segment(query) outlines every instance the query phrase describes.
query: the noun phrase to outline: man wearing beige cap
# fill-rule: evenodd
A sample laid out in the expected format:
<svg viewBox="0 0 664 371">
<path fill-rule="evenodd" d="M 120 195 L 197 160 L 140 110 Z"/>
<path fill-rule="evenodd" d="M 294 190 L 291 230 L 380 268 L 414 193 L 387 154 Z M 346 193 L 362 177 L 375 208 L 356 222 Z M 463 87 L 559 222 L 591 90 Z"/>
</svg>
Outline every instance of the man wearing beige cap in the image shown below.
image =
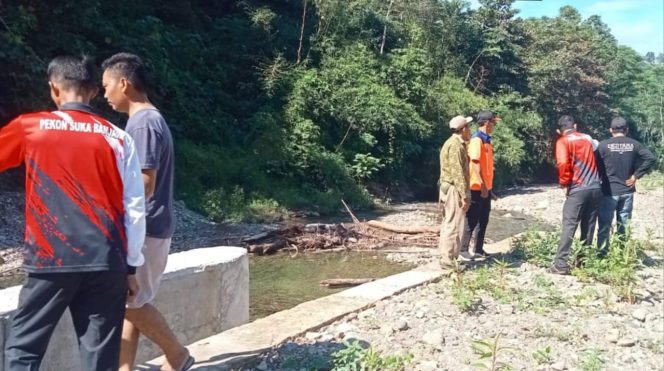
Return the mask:
<svg viewBox="0 0 664 371">
<path fill-rule="evenodd" d="M 468 160 L 466 143 L 470 138 L 469 124 L 473 117 L 456 116 L 450 120 L 449 124 L 452 134 L 442 147 L 440 154 L 440 183 L 439 198 L 443 206 L 443 219 L 440 232 L 439 247 L 442 256 L 440 262 L 442 268 L 447 269 L 453 268 L 458 257 L 466 228 L 466 213 L 470 204 L 470 195 Z"/>
</svg>

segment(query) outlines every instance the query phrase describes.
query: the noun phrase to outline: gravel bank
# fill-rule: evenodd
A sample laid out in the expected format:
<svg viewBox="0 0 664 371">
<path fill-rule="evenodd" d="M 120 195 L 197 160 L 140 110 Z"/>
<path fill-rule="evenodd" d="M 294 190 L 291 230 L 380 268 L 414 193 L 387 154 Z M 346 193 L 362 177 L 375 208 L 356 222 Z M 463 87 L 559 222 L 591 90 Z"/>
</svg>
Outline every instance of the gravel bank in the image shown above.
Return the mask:
<svg viewBox="0 0 664 371">
<path fill-rule="evenodd" d="M 477 299 L 472 310 L 465 312 L 453 303 L 452 281 L 448 279 L 411 290 L 379 303 L 375 306 L 285 344 L 267 354 L 255 370 L 328 369 L 330 354 L 342 347 L 341 343 L 346 340 L 357 340 L 385 355 L 413 355 L 413 360 L 406 370 L 472 370 L 480 357 L 472 351 L 472 341 L 491 339 L 500 334 L 499 345 L 511 348 L 498 353 L 498 360 L 517 370 L 578 370 L 587 369 L 620 370 L 660 370 L 664 368 L 664 327 L 663 280 L 661 267 L 646 268 L 639 273 L 639 297 L 635 304 L 621 303 L 606 285 L 580 283 L 573 277 L 552 276 L 541 269 L 524 263 L 509 269 L 504 277 L 505 285 L 522 294 L 518 300 L 499 300 L 485 290 Z M 589 368 L 594 363 L 600 368 Z M 539 351 L 539 357 L 532 354 Z"/>
</svg>

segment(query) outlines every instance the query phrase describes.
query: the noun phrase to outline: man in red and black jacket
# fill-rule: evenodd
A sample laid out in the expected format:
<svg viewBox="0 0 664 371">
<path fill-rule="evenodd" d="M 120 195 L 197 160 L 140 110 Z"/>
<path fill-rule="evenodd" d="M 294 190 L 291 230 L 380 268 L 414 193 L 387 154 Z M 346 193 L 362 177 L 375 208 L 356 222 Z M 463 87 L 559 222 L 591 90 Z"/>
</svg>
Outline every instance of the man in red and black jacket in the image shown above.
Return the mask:
<svg viewBox="0 0 664 371">
<path fill-rule="evenodd" d="M 563 208 L 562 233 L 560 242 L 554 259 L 553 266 L 549 269 L 549 273 L 560 274 L 569 274 L 569 258 L 570 250 L 577 227 L 581 225 L 581 240 L 584 245 L 590 245 L 592 242 L 598 214 L 599 205 L 602 197 L 600 176 L 598 170 L 595 154 L 598 142 L 588 135 L 579 133 L 574 119 L 570 116 L 564 115 L 559 118 L 557 131 L 560 135 L 555 145 L 556 161 L 558 169 L 560 186 L 565 190 L 566 198 Z"/>
<path fill-rule="evenodd" d="M 88 104 L 98 91 L 91 62 L 84 57 L 63 56 L 55 58 L 48 66 L 48 77 L 52 99 L 59 110 L 21 115 L 0 129 L 0 171 L 26 164 L 26 216 L 24 269 L 28 275 L 20 294 L 18 307 L 12 320 L 10 333 L 5 345 L 5 370 L 38 370 L 54 329 L 65 310 L 69 307 L 78 339 L 82 370 L 118 370 L 120 338 L 127 295 L 134 296 L 138 290 L 134 276 L 136 267 L 143 264 L 142 248 L 145 231 L 145 203 L 141 170 L 133 141 L 126 133 L 94 113 Z"/>
</svg>

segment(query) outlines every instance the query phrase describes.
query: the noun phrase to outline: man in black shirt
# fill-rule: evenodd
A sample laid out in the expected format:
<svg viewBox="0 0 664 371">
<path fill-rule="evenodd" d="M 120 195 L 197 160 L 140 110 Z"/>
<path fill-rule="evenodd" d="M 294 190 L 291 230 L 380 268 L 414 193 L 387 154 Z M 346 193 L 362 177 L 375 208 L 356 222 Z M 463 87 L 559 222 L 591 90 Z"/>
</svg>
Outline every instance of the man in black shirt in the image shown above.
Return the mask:
<svg viewBox="0 0 664 371">
<path fill-rule="evenodd" d="M 609 130 L 613 137 L 603 141 L 598 146 L 600 171 L 602 178 L 602 188 L 604 196 L 600 206 L 599 219 L 598 246 L 602 255 L 608 253 L 608 243 L 611 225 L 615 213 L 617 220 L 617 232 L 620 236 L 625 234 L 625 228 L 631 218 L 636 181 L 650 170 L 656 162 L 656 157 L 644 146 L 639 142 L 626 136 L 628 131 L 626 119 L 619 117 L 613 119 Z"/>
</svg>

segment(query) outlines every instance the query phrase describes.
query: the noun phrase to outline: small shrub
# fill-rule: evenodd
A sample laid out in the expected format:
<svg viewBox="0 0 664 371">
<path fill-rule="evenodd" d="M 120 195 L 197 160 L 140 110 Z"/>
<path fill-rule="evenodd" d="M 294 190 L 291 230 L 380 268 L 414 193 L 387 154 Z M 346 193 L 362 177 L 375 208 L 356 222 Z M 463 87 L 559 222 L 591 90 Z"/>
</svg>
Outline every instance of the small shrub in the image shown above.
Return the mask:
<svg viewBox="0 0 664 371">
<path fill-rule="evenodd" d="M 456 265 L 452 273 L 452 280 L 453 284 L 452 289 L 452 302 L 463 312 L 470 312 L 476 309 L 477 299 L 477 291 L 481 289 L 489 283 L 488 271 L 479 270 L 480 273 L 467 275 Z M 477 281 L 478 276 L 480 280 L 486 280 L 484 281 Z"/>
<path fill-rule="evenodd" d="M 385 356 L 371 348 L 363 348 L 358 341 L 344 343 L 345 348 L 337 351 L 332 354 L 333 362 L 334 366 L 331 371 L 402 371 L 406 369 L 406 366 L 412 362 L 413 356 L 410 354 L 404 356 L 400 355 L 389 355 Z"/>
<path fill-rule="evenodd" d="M 579 247 L 582 258 L 580 267 L 573 270 L 573 274 L 582 278 L 591 278 L 610 285 L 614 288 L 620 297 L 629 302 L 634 302 L 634 297 L 633 290 L 636 285 L 637 279 L 636 271 L 643 266 L 644 250 L 644 242 L 639 240 L 632 239 L 627 232 L 627 236 L 613 236 L 611 239 L 608 253 L 606 257 L 599 257 L 593 246 Z"/>
<path fill-rule="evenodd" d="M 470 312 L 474 310 L 476 306 L 477 299 L 474 291 L 466 287 L 460 286 L 454 286 L 452 292 L 452 302 L 463 312 Z"/>
<path fill-rule="evenodd" d="M 595 349 L 591 349 L 585 353 L 579 364 L 579 368 L 584 371 L 598 371 L 602 370 L 602 367 L 605 361 L 601 357 L 601 351 Z"/>
<path fill-rule="evenodd" d="M 553 361 L 553 357 L 550 346 L 547 346 L 546 348 L 538 350 L 532 353 L 532 356 L 538 365 L 548 364 L 552 362 Z"/>
<path fill-rule="evenodd" d="M 379 170 L 385 166 L 382 164 L 380 159 L 372 156 L 368 154 L 355 154 L 353 164 L 350 168 L 354 177 L 359 180 L 369 179 L 371 176 Z"/>
<path fill-rule="evenodd" d="M 478 362 L 472 365 L 476 368 L 494 371 L 511 369 L 511 367 L 507 364 L 498 360 L 500 354 L 513 349 L 510 347 L 499 346 L 499 342 L 501 334 L 499 332 L 492 340 L 474 340 L 471 345 L 473 350 L 479 357 Z"/>
<path fill-rule="evenodd" d="M 529 230 L 521 236 L 513 241 L 513 253 L 516 257 L 521 258 L 531 263 L 541 267 L 546 267 L 550 265 L 560 240 L 560 233 L 551 233 L 532 230 Z"/>
</svg>

